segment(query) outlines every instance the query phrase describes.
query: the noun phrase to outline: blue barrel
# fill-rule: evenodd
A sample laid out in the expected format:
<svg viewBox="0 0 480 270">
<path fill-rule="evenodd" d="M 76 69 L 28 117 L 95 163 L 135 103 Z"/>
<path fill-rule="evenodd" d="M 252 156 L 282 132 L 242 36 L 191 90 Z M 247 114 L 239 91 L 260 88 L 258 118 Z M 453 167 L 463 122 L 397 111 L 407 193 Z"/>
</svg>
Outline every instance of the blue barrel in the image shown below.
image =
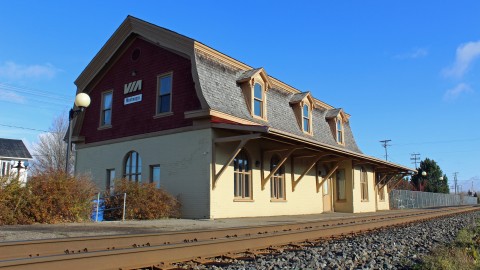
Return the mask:
<svg viewBox="0 0 480 270">
<path fill-rule="evenodd" d="M 97 211 L 97 204 L 98 200 L 96 199 L 94 200 L 93 201 L 93 207 L 91 216 L 91 220 L 93 221 L 97 221 L 99 222 L 104 220 L 104 216 L 105 204 L 103 199 L 101 199 L 99 200 L 98 209 L 98 214 Z"/>
</svg>

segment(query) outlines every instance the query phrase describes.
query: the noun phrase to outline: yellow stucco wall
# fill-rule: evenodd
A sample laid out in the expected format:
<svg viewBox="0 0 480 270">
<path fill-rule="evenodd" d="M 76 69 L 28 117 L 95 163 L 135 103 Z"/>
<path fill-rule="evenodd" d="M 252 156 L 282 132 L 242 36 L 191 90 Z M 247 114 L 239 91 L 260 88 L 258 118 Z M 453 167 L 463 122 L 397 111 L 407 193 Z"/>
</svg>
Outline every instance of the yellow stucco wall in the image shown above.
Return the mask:
<svg viewBox="0 0 480 270">
<path fill-rule="evenodd" d="M 318 169 L 315 165 L 298 183 L 293 191 L 292 179 L 296 180 L 312 162 L 312 157 L 302 157 L 302 153 L 294 152 L 295 160 L 291 155 L 284 164 L 285 172 L 285 185 L 286 201 L 271 200 L 270 178 L 265 184 L 262 190 L 262 169 L 264 178 L 270 173 L 270 163 L 273 155 L 283 156 L 284 152 L 276 152 L 271 150 L 289 148 L 285 145 L 263 139 L 252 139 L 244 147 L 249 155 L 252 172 L 252 200 L 238 202 L 234 198 L 234 172 L 233 163 L 228 166 L 217 181 L 214 189 L 212 189 L 212 139 L 218 137 L 238 136 L 238 133 L 207 129 L 191 131 L 93 146 L 80 146 L 76 153 L 76 174 L 90 174 L 100 189 L 106 189 L 106 169 L 115 169 L 117 179 L 123 175 L 125 155 L 130 151 L 137 151 L 142 159 L 142 181 L 147 181 L 150 177 L 150 165 L 161 164 L 161 186 L 182 201 L 182 216 L 188 218 L 221 218 L 313 214 L 324 212 L 323 197 L 323 185 L 317 190 L 316 185 L 317 179 L 322 180 L 317 174 Z M 371 212 L 388 209 L 388 195 L 385 189 L 385 202 L 380 202 L 374 186 L 374 172 L 368 167 L 369 202 L 362 202 L 360 190 L 360 167 L 353 168 L 351 159 L 339 163 L 339 169 L 345 170 L 346 186 L 346 199 L 342 201 L 337 200 L 336 173 L 331 176 L 330 191 L 334 212 Z M 220 171 L 238 145 L 239 141 L 217 143 L 215 147 L 216 174 Z"/>
<path fill-rule="evenodd" d="M 360 182 L 361 168 L 360 166 L 355 166 L 353 172 L 355 185 L 354 183 L 353 195 L 354 199 L 353 208 L 354 206 L 353 213 L 372 212 L 376 212 L 376 191 L 374 181 L 374 174 L 372 169 L 368 167 L 364 167 L 367 172 L 368 194 L 368 200 L 362 201 L 361 192 L 361 186 Z"/>
<path fill-rule="evenodd" d="M 389 195 L 387 186 L 386 185 L 383 189 L 384 195 L 385 200 L 384 201 L 380 201 L 380 196 L 379 198 L 378 192 L 376 197 L 377 201 L 377 210 L 389 210 Z"/>
<path fill-rule="evenodd" d="M 322 188 L 317 194 L 316 187 L 316 174 L 315 167 L 306 175 L 305 175 L 297 185 L 294 192 L 292 192 L 292 175 L 291 156 L 285 163 L 285 181 L 286 201 L 271 201 L 271 197 L 270 180 L 266 182 L 263 191 L 261 185 L 261 166 L 255 167 L 255 161 L 261 161 L 261 149 L 269 149 L 270 146 L 265 141 L 251 140 L 245 147 L 250 158 L 252 173 L 252 188 L 253 200 L 249 201 L 234 201 L 234 171 L 233 164 L 229 166 L 217 181 L 215 189 L 211 192 L 211 218 L 245 217 L 264 216 L 287 215 L 294 215 L 318 213 L 323 212 L 323 200 Z M 227 161 L 230 155 L 239 143 L 225 143 L 217 144 L 216 149 L 216 171 L 218 172 Z M 297 180 L 308 164 L 308 159 L 296 159 L 294 176 Z M 266 177 L 270 172 L 270 161 L 273 153 L 267 153 L 263 158 L 264 176 Z M 276 152 L 281 156 L 284 152 Z"/>
<path fill-rule="evenodd" d="M 184 132 L 148 138 L 139 139 L 91 147 L 80 147 L 76 152 L 76 174 L 90 174 L 100 189 L 104 190 L 106 186 L 106 169 L 115 169 L 117 179 L 122 177 L 124 158 L 129 151 L 137 151 L 142 159 L 142 181 L 148 181 L 150 177 L 150 165 L 161 164 L 161 187 L 166 189 L 171 194 L 178 197 L 182 203 L 182 216 L 189 218 L 209 218 L 210 172 L 212 142 L 210 129 Z"/>
<path fill-rule="evenodd" d="M 334 173 L 333 178 L 333 186 L 334 192 L 333 190 L 334 199 L 333 197 L 334 207 L 334 212 L 353 212 L 353 201 L 354 199 L 352 189 L 353 189 L 352 174 L 352 164 L 350 160 L 340 162 L 338 170 L 345 170 L 346 186 L 345 190 L 346 200 L 339 200 L 337 197 L 337 188 L 336 173 Z"/>
</svg>

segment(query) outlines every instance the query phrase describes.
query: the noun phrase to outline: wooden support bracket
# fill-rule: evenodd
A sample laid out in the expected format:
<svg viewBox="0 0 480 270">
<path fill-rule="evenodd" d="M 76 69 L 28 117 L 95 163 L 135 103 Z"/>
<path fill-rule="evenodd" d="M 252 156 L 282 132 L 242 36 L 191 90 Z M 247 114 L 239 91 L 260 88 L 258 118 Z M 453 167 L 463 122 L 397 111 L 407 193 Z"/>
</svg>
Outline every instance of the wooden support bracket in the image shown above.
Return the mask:
<svg viewBox="0 0 480 270">
<path fill-rule="evenodd" d="M 384 176 L 383 174 L 383 177 L 378 181 L 376 185 L 377 185 L 377 188 L 383 180 L 387 177 L 386 173 Z"/>
<path fill-rule="evenodd" d="M 261 182 L 261 187 L 263 191 L 265 189 L 265 185 L 270 178 L 277 172 L 286 161 L 291 154 L 296 150 L 303 148 L 304 147 L 293 147 L 289 149 L 287 153 L 285 153 L 279 162 L 279 164 L 271 171 L 267 177 L 263 178 Z"/>
<path fill-rule="evenodd" d="M 311 163 L 307 167 L 305 171 L 301 174 L 297 180 L 296 181 L 293 177 L 292 180 L 292 192 L 295 191 L 295 188 L 300 181 L 315 165 L 320 159 L 324 157 L 330 155 L 328 154 L 323 153 L 318 155 L 317 155 Z"/>
<path fill-rule="evenodd" d="M 391 190 L 395 189 L 403 180 L 403 176 L 404 178 L 406 174 L 402 174 L 396 181 L 395 179 L 395 184 L 393 185 L 392 186 Z M 383 186 L 382 187 L 383 189 Z"/>
<path fill-rule="evenodd" d="M 379 189 L 380 190 L 382 190 L 388 183 L 389 182 L 393 179 L 395 178 L 395 181 L 393 182 L 396 182 L 403 178 L 405 175 L 406 174 L 402 174 L 398 175 L 395 175 L 383 184 Z"/>
<path fill-rule="evenodd" d="M 323 179 L 322 181 L 318 181 L 318 179 L 317 178 L 316 189 L 317 193 L 319 192 L 320 188 L 326 180 L 330 178 L 335 172 L 339 167 L 339 162 L 336 162 L 334 165 Z"/>
<path fill-rule="evenodd" d="M 212 189 L 215 189 L 217 180 L 219 179 L 226 169 L 232 162 L 248 141 L 252 139 L 256 139 L 261 138 L 261 134 L 256 133 L 254 134 L 243 135 L 218 138 L 214 139 L 212 145 Z M 228 160 L 222 167 L 218 173 L 216 173 L 216 150 L 215 143 L 233 142 L 234 141 L 240 141 L 235 149 L 230 156 Z"/>
</svg>

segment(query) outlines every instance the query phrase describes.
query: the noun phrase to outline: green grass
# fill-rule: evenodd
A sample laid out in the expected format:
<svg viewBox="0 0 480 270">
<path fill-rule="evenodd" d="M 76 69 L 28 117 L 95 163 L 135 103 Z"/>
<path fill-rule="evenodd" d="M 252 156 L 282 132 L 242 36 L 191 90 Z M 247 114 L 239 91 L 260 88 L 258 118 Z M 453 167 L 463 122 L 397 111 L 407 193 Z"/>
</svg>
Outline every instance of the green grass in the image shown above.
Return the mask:
<svg viewBox="0 0 480 270">
<path fill-rule="evenodd" d="M 480 269 L 480 262 L 479 258 L 480 248 L 480 226 L 476 225 L 460 230 L 454 242 L 445 246 L 438 247 L 433 250 L 431 254 L 426 256 L 421 264 L 415 266 L 414 269 L 429 269 L 458 270 Z M 480 220 L 477 220 L 476 224 L 478 224 Z"/>
</svg>

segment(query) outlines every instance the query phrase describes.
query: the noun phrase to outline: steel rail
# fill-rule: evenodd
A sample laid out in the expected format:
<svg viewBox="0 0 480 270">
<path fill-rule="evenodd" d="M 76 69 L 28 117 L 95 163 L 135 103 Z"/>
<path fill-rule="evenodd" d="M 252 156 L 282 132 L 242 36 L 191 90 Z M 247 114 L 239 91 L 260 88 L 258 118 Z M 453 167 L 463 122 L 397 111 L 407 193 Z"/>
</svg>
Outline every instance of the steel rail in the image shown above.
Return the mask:
<svg viewBox="0 0 480 270">
<path fill-rule="evenodd" d="M 140 247 L 131 247 L 112 250 L 94 251 L 81 253 L 35 257 L 26 259 L 0 260 L 0 268 L 4 267 L 8 269 L 37 269 L 41 268 L 56 269 L 127 269 L 137 267 L 154 266 L 161 269 L 163 265 L 173 262 L 185 261 L 200 257 L 211 257 L 233 252 L 240 252 L 251 249 L 257 249 L 288 244 L 294 242 L 310 240 L 335 235 L 346 234 L 369 230 L 380 227 L 396 225 L 420 219 L 423 220 L 463 212 L 479 210 L 477 208 L 468 207 L 424 212 L 420 215 L 412 215 L 373 219 L 368 222 L 358 223 L 345 222 L 335 226 L 311 226 L 303 229 L 272 232 L 268 234 L 259 234 L 247 236 L 216 239 L 208 239 L 194 242 L 171 244 L 152 245 Z"/>
<path fill-rule="evenodd" d="M 321 226 L 323 227 L 340 225 L 344 223 L 355 223 L 366 222 L 367 220 L 384 219 L 408 215 L 419 215 L 423 213 L 429 213 L 433 211 L 444 211 L 446 208 L 433 210 L 407 211 L 404 213 L 399 213 L 375 214 L 364 216 L 312 221 L 297 222 L 263 226 L 259 226 L 228 228 L 213 230 L 202 230 L 192 231 L 157 233 L 103 236 L 85 237 L 66 238 L 26 241 L 16 241 L 0 243 L 0 260 L 7 260 L 36 257 L 44 256 L 61 255 L 67 253 L 77 253 L 136 247 L 169 244 L 174 244 L 207 240 L 214 238 L 223 238 L 236 237 L 250 234 L 263 234 L 281 231 L 289 231 Z"/>
</svg>

